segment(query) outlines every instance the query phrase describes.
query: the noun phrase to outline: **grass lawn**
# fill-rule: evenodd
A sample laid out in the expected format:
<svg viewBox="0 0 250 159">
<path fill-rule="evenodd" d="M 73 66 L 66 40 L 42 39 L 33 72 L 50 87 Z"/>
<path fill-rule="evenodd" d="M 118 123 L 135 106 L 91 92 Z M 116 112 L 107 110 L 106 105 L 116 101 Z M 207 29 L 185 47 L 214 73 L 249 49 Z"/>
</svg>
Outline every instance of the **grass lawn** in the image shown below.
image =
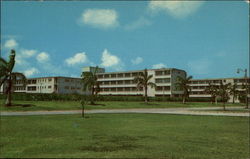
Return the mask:
<svg viewBox="0 0 250 159">
<path fill-rule="evenodd" d="M 134 108 L 158 108 L 189 107 L 209 107 L 222 106 L 221 102 L 217 105 L 216 105 L 209 103 L 197 103 L 195 102 L 183 104 L 180 102 L 151 102 L 147 104 L 143 102 L 126 102 L 122 101 L 120 102 L 112 101 L 108 101 L 106 102 L 97 102 L 98 105 L 88 105 L 84 108 L 89 109 L 113 109 Z M 13 106 L 11 107 L 5 107 L 3 106 L 4 100 L 0 100 L 0 110 L 5 111 L 25 111 L 46 110 L 72 110 L 81 109 L 81 106 L 79 101 L 13 101 Z M 244 104 L 238 104 L 227 104 L 227 106 L 244 106 Z"/>
<path fill-rule="evenodd" d="M 29 116 L 1 117 L 0 157 L 4 158 L 9 157 L 15 158 L 20 157 L 24 158 L 29 157 L 33 158 L 38 157 L 42 158 L 49 157 L 54 157 L 61 158 L 65 157 L 98 158 L 155 158 L 178 159 L 245 159 L 249 156 L 249 118 L 245 117 L 188 116 L 178 115 L 141 114 L 93 114 L 82 120 L 81 115 L 59 115 L 37 116 Z"/>
</svg>

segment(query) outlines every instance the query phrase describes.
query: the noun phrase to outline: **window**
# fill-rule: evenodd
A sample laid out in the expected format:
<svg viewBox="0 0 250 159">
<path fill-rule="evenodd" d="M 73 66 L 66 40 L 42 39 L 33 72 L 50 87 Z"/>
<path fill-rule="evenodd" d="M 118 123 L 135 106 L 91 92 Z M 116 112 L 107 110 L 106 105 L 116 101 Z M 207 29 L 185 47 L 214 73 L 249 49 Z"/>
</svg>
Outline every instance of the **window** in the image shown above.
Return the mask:
<svg viewBox="0 0 250 159">
<path fill-rule="evenodd" d="M 121 78 L 122 76 L 123 78 L 123 74 L 121 73 L 117 74 L 117 77 Z"/>
<path fill-rule="evenodd" d="M 129 73 L 125 73 L 125 77 L 130 77 L 131 74 Z"/>
<path fill-rule="evenodd" d="M 53 87 L 49 86 L 48 85 L 48 89 L 51 89 Z"/>
<path fill-rule="evenodd" d="M 105 78 L 109 78 L 111 76 L 109 74 L 105 74 L 104 77 Z"/>
<path fill-rule="evenodd" d="M 27 87 L 28 91 L 36 91 L 36 86 L 29 86 L 31 87 Z"/>
<path fill-rule="evenodd" d="M 123 81 L 117 81 L 117 84 L 123 84 Z"/>
<path fill-rule="evenodd" d="M 116 78 L 116 74 L 111 74 L 111 78 Z"/>
<path fill-rule="evenodd" d="M 64 88 L 67 89 L 69 89 L 69 86 L 65 86 Z"/>
</svg>

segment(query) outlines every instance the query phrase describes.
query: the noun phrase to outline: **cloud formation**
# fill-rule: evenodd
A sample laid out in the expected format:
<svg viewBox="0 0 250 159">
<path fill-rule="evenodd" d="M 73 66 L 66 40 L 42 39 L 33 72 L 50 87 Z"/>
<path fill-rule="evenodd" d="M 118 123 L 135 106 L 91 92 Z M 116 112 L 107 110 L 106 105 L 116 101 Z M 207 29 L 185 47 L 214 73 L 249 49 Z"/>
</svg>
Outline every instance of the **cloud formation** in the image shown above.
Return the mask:
<svg viewBox="0 0 250 159">
<path fill-rule="evenodd" d="M 143 62 L 143 58 L 141 57 L 136 57 L 136 58 L 131 60 L 132 64 L 137 65 Z"/>
<path fill-rule="evenodd" d="M 14 49 L 18 47 L 18 44 L 15 39 L 10 39 L 6 41 L 4 45 L 5 48 L 10 49 Z"/>
<path fill-rule="evenodd" d="M 33 67 L 33 68 L 28 69 L 24 71 L 25 76 L 29 77 L 35 74 L 39 73 L 38 69 L 37 69 Z"/>
<path fill-rule="evenodd" d="M 38 62 L 43 63 L 48 61 L 49 59 L 49 54 L 45 52 L 40 52 L 42 53 L 38 54 L 36 58 Z"/>
<path fill-rule="evenodd" d="M 172 16 L 176 18 L 184 18 L 189 16 L 196 12 L 202 5 L 205 2 L 203 1 L 150 1 L 149 6 L 148 6 L 150 10 L 154 13 L 161 11 L 163 11 Z"/>
<path fill-rule="evenodd" d="M 140 28 L 144 26 L 148 26 L 152 24 L 152 22 L 150 20 L 143 17 L 140 17 L 139 19 L 129 24 L 124 27 L 126 30 L 134 30 Z"/>
<path fill-rule="evenodd" d="M 112 9 L 88 9 L 83 12 L 81 17 L 79 20 L 80 23 L 83 24 L 89 25 L 96 28 L 106 29 L 109 28 L 113 28 L 117 26 L 118 26 L 118 15 L 116 11 Z"/>
<path fill-rule="evenodd" d="M 37 50 L 31 50 L 25 49 L 21 49 L 20 52 L 23 57 L 28 58 L 34 56 L 37 52 Z"/>
<path fill-rule="evenodd" d="M 116 70 L 121 70 L 123 66 L 123 64 L 119 57 L 116 56 L 111 54 L 107 49 L 103 49 L 105 50 L 103 51 L 101 61 L 102 61 L 101 66 L 103 67 L 112 68 Z"/>
<path fill-rule="evenodd" d="M 64 61 L 68 64 L 67 65 L 71 66 L 77 64 L 86 63 L 88 61 L 87 56 L 85 52 L 81 52 L 83 53 L 76 53 L 74 56 L 67 59 Z"/>
<path fill-rule="evenodd" d="M 162 63 L 160 63 L 152 65 L 152 68 L 155 69 L 166 68 L 166 65 Z"/>
</svg>

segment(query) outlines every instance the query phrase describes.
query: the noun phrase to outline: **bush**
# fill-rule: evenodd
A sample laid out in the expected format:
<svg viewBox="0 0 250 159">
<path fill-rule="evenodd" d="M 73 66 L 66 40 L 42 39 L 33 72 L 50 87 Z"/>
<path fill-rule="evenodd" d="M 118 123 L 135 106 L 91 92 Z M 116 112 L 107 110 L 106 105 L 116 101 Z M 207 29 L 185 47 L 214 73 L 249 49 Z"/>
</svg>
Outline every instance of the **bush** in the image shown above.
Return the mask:
<svg viewBox="0 0 250 159">
<path fill-rule="evenodd" d="M 79 101 L 82 99 L 86 101 L 89 101 L 90 96 L 75 94 L 54 94 L 56 93 L 49 94 L 45 94 L 39 93 L 35 94 L 23 93 L 14 93 L 12 94 L 12 98 L 13 100 L 30 101 Z M 142 96 L 129 96 L 109 95 L 99 95 L 96 97 L 96 101 L 144 101 L 144 97 Z M 149 101 L 162 102 L 168 101 L 171 102 L 178 102 L 182 101 L 182 98 L 180 97 L 169 97 L 159 96 L 157 97 L 148 97 Z M 188 102 L 210 102 L 211 100 L 210 98 L 190 97 L 192 98 L 188 98 Z M 0 95 L 0 99 L 6 99 L 6 95 L 2 94 Z M 218 99 L 218 102 L 222 101 L 220 100 L 222 99 Z M 244 98 L 239 98 L 242 99 Z"/>
</svg>

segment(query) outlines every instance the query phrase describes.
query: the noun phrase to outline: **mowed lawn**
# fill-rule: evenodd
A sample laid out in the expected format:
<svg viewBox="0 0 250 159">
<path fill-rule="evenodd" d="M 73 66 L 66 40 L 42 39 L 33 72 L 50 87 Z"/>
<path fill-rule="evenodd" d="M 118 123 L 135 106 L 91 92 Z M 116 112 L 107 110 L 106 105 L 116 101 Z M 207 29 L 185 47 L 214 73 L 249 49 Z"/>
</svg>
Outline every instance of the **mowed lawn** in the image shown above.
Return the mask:
<svg viewBox="0 0 250 159">
<path fill-rule="evenodd" d="M 183 104 L 180 102 L 150 102 L 147 104 L 143 102 L 139 102 L 119 101 L 113 101 L 101 102 L 99 101 L 95 103 L 98 105 L 86 105 L 85 108 L 88 109 L 115 109 L 136 108 L 164 108 L 185 107 L 222 107 L 222 103 L 218 103 L 217 105 L 207 102 L 201 103 L 203 102 L 189 102 L 185 104 Z M 13 101 L 13 106 L 11 107 L 4 107 L 4 100 L 0 100 L 0 110 L 5 111 L 25 111 L 46 110 L 72 110 L 81 109 L 81 105 L 79 101 Z M 236 103 L 238 104 L 227 103 L 226 105 L 227 107 L 234 106 L 244 106 L 244 104 Z"/>
<path fill-rule="evenodd" d="M 0 157 L 4 158 L 9 157 L 15 158 L 20 157 L 24 158 L 29 157 L 33 158 L 38 157 L 42 158 L 49 157 L 55 157 L 60 158 L 69 157 L 74 158 L 78 157 L 85 158 L 156 158 L 179 159 L 245 159 L 249 157 L 249 118 L 245 117 L 227 117 L 205 116 L 164 115 L 158 114 L 90 114 L 84 119 L 79 115 L 59 115 L 37 116 L 29 116 L 1 117 Z"/>
</svg>

